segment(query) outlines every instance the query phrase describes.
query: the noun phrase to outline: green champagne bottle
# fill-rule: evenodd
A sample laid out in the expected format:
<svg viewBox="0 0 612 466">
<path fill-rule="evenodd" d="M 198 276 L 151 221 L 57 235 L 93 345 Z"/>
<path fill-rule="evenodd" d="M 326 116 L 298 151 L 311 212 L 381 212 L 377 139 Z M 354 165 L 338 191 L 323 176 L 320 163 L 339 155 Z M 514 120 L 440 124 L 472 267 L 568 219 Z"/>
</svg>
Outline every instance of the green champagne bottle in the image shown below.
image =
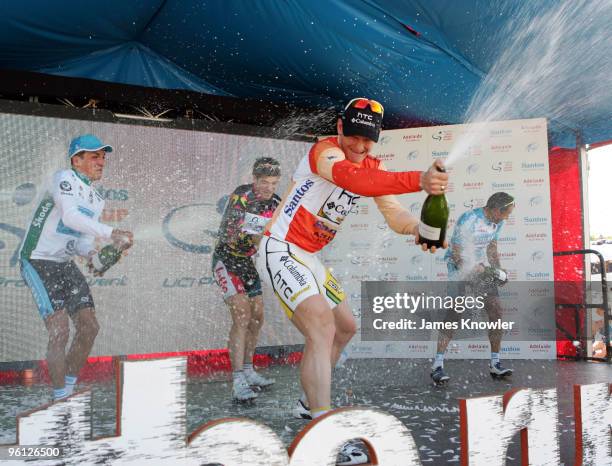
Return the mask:
<svg viewBox="0 0 612 466">
<path fill-rule="evenodd" d="M 121 251 L 116 248 L 112 245 L 107 245 L 101 249 L 98 253 L 91 258 L 91 263 L 95 271 L 99 274 L 103 274 L 112 266 L 118 262 L 122 255 Z"/>
<path fill-rule="evenodd" d="M 444 194 L 434 195 L 429 194 L 422 207 L 419 228 L 419 244 L 427 244 L 428 249 L 432 247 L 441 248 L 445 240 L 447 224 L 449 215 L 448 203 Z M 442 173 L 446 170 L 436 166 L 436 169 Z"/>
</svg>

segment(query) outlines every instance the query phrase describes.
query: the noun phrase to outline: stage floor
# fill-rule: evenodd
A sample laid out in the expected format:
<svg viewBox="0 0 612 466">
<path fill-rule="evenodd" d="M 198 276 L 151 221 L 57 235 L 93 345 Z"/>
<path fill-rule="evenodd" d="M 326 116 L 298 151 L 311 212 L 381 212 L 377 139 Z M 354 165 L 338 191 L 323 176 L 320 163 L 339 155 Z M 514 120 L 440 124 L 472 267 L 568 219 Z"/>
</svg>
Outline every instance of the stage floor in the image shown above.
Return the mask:
<svg viewBox="0 0 612 466">
<path fill-rule="evenodd" d="M 459 411 L 458 398 L 466 398 L 502 394 L 513 388 L 556 388 L 558 393 L 561 460 L 564 465 L 573 465 L 575 452 L 573 385 L 612 381 L 612 366 L 600 363 L 562 361 L 520 360 L 504 362 L 516 371 L 512 378 L 504 381 L 494 380 L 488 375 L 487 360 L 448 360 L 444 366 L 452 379 L 447 387 L 434 387 L 429 380 L 430 364 L 428 360 L 362 359 L 346 361 L 343 367 L 336 369 L 333 390 L 333 403 L 337 406 L 361 406 L 376 407 L 397 417 L 409 428 L 418 447 L 423 464 L 459 463 Z M 300 394 L 297 366 L 277 366 L 263 371 L 264 375 L 276 378 L 276 385 L 261 394 L 253 407 L 235 405 L 230 399 L 231 384 L 227 375 L 214 378 L 189 378 L 187 385 L 187 431 L 191 432 L 205 422 L 224 417 L 249 417 L 270 426 L 288 446 L 305 422 L 291 417 L 291 410 Z M 50 389 L 47 385 L 35 384 L 28 387 L 17 385 L 0 385 L 0 443 L 14 443 L 16 434 L 15 415 L 49 402 Z M 93 432 L 95 437 L 113 435 L 115 426 L 115 383 L 107 382 L 93 385 Z M 520 465 L 518 434 L 510 447 L 508 465 Z"/>
</svg>

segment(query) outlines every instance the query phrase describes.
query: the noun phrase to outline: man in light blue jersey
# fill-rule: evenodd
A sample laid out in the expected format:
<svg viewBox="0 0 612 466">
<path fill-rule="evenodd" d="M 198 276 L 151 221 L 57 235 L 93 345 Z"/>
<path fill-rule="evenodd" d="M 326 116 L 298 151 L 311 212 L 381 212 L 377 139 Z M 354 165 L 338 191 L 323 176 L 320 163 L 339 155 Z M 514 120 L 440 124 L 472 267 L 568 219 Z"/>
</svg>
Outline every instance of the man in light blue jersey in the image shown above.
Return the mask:
<svg viewBox="0 0 612 466">
<path fill-rule="evenodd" d="M 103 143 L 95 136 L 87 134 L 77 137 L 71 141 L 68 153 L 72 168 L 58 171 L 53 176 L 34 212 L 20 249 L 20 263 L 22 276 L 30 288 L 40 314 L 44 321 L 49 334 L 47 353 L 48 370 L 54 389 L 54 399 L 59 400 L 72 394 L 80 370 L 86 361 L 92 347 L 99 328 L 95 315 L 93 298 L 85 278 L 71 258 L 76 255 L 88 258 L 88 267 L 99 275 L 121 256 L 121 252 L 132 245 L 132 232 L 117 230 L 98 221 L 104 206 L 104 200 L 91 184 L 102 177 L 106 154 L 112 151 L 112 146 Z M 94 246 L 95 238 L 113 242 L 99 254 Z M 69 316 L 77 330 L 67 354 L 66 349 L 69 337 Z"/>
<path fill-rule="evenodd" d="M 484 306 L 490 321 L 501 319 L 502 311 L 499 299 L 498 287 L 506 282 L 505 271 L 501 270 L 497 247 L 497 240 L 505 221 L 513 211 L 515 205 L 514 198 L 505 192 L 498 192 L 489 197 L 485 207 L 470 210 L 460 216 L 454 229 L 449 248 L 445 255 L 447 263 L 449 281 L 469 283 L 475 293 L 484 297 Z M 452 338 L 453 331 L 450 327 L 439 331 L 437 350 L 431 374 L 434 383 L 441 384 L 448 382 L 450 377 L 445 373 L 443 364 L 446 349 Z M 502 367 L 499 356 L 502 334 L 502 329 L 490 329 L 489 334 L 491 353 L 490 372 L 493 377 L 505 377 L 512 374 L 512 370 Z M 463 283 L 457 283 L 455 287 L 451 284 L 453 294 L 461 295 L 465 292 Z M 457 321 L 460 315 L 453 310 L 449 310 L 446 321 Z"/>
</svg>

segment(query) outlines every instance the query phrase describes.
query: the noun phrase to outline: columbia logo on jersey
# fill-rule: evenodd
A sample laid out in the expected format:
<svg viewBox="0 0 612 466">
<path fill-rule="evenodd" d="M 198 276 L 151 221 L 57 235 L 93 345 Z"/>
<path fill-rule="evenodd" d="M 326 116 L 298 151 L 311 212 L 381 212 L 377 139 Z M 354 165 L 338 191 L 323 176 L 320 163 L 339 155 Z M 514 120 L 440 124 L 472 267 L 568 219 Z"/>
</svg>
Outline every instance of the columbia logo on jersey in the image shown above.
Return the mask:
<svg viewBox="0 0 612 466">
<path fill-rule="evenodd" d="M 306 193 L 314 184 L 313 180 L 308 179 L 298 188 L 296 189 L 295 193 L 288 204 L 284 207 L 284 213 L 290 217 L 292 216 L 295 210 L 298 206 L 300 201 Z"/>
</svg>

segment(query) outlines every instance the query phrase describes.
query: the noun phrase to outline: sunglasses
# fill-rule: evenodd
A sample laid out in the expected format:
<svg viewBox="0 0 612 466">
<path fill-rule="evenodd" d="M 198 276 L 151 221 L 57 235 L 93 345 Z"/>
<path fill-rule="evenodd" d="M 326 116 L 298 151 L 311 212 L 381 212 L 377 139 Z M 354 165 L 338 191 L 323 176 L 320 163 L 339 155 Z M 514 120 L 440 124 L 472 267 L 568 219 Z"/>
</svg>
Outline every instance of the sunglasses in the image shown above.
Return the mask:
<svg viewBox="0 0 612 466">
<path fill-rule="evenodd" d="M 510 206 L 515 207 L 515 200 L 513 200 L 500 207 L 499 208 L 500 212 L 505 213 L 508 209 Z"/>
<path fill-rule="evenodd" d="M 374 100 L 363 98 L 354 98 L 345 106 L 345 112 L 349 108 L 365 109 L 368 105 L 372 111 L 379 114 L 383 117 L 384 111 L 383 105 L 378 102 Z"/>
</svg>

